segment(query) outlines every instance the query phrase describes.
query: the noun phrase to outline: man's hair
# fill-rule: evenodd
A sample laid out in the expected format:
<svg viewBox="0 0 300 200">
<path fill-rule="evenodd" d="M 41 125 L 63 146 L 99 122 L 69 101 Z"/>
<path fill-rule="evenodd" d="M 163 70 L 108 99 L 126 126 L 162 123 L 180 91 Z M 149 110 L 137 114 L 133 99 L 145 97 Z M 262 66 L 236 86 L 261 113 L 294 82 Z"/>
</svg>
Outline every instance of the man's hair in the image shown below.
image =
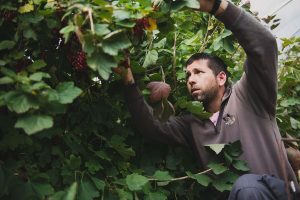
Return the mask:
<svg viewBox="0 0 300 200">
<path fill-rule="evenodd" d="M 227 80 L 226 78 L 225 87 L 229 86 L 228 85 L 228 79 L 230 74 L 229 73 L 227 69 L 227 66 L 222 59 L 216 56 L 201 52 L 202 53 L 196 53 L 191 56 L 186 62 L 186 67 L 191 64 L 195 61 L 202 60 L 208 60 L 208 66 L 213 72 L 216 77 L 221 71 L 224 71 L 226 74 Z"/>
</svg>

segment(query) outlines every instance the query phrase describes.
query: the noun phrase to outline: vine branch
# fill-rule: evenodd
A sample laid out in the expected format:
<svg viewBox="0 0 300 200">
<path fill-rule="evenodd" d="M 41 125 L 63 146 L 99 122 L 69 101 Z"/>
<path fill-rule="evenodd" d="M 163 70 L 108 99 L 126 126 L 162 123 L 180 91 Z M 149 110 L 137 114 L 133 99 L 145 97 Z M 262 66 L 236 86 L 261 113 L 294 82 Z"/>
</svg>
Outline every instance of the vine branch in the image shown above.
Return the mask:
<svg viewBox="0 0 300 200">
<path fill-rule="evenodd" d="M 175 181 L 184 180 L 192 177 L 187 176 L 184 176 L 182 177 L 175 178 L 168 180 L 159 180 L 154 178 L 150 178 L 147 180 L 151 181 L 166 182 L 171 182 Z M 194 175 L 199 175 L 208 173 L 208 172 L 212 171 L 211 167 L 210 169 L 208 169 L 204 171 L 200 172 Z"/>
</svg>

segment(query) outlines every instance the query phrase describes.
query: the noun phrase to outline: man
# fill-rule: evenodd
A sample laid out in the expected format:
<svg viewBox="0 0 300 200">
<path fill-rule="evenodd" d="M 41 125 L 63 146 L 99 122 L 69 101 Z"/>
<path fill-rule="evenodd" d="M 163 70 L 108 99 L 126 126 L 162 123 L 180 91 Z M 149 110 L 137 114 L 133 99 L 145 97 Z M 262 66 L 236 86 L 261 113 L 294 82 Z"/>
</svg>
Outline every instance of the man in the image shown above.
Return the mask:
<svg viewBox="0 0 300 200">
<path fill-rule="evenodd" d="M 136 85 L 130 69 L 127 70 L 123 78 L 126 85 L 125 98 L 134 121 L 141 133 L 156 140 L 167 143 L 175 143 L 190 147 L 195 153 L 199 163 L 203 168 L 209 163 L 209 157 L 202 145 L 233 142 L 240 139 L 243 152 L 242 159 L 246 160 L 252 174 L 245 175 L 239 178 L 231 191 L 229 199 L 292 199 L 295 195 L 294 191 L 298 189 L 296 177 L 288 161 L 275 118 L 276 110 L 277 82 L 277 50 L 276 41 L 269 31 L 262 26 L 256 19 L 232 4 L 224 0 L 200 0 L 200 11 L 209 12 L 215 15 L 234 35 L 247 54 L 247 59 L 244 65 L 245 72 L 239 81 L 232 87 L 227 87 L 227 74 L 226 65 L 218 58 L 202 53 L 194 54 L 187 62 L 186 69 L 188 90 L 195 100 L 202 101 L 206 111 L 213 113 L 212 120 L 201 120 L 190 114 L 170 118 L 166 123 L 161 123 L 153 117 L 152 111 L 145 101 Z"/>
</svg>

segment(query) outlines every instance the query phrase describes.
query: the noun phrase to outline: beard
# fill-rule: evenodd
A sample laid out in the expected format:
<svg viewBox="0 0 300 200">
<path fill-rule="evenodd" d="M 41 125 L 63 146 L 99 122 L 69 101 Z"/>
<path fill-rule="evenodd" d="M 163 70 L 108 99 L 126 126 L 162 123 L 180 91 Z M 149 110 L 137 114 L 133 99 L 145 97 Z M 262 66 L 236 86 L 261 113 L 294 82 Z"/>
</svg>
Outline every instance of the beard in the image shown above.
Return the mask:
<svg viewBox="0 0 300 200">
<path fill-rule="evenodd" d="M 214 83 L 210 85 L 211 86 L 206 89 L 203 89 L 201 93 L 202 94 L 199 94 L 195 96 L 193 96 L 193 98 L 194 100 L 202 102 L 204 107 L 208 107 L 206 106 L 208 105 L 217 97 L 218 91 L 218 87 L 216 83 Z"/>
</svg>

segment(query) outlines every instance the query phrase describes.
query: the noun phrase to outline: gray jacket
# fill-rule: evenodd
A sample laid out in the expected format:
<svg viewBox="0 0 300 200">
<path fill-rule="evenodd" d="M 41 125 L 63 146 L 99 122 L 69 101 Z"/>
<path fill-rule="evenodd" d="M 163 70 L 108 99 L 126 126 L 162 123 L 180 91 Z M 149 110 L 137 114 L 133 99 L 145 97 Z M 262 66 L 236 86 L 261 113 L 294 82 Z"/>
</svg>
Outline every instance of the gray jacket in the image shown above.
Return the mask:
<svg viewBox="0 0 300 200">
<path fill-rule="evenodd" d="M 153 117 L 152 109 L 148 106 L 138 88 L 134 85 L 126 87 L 125 97 L 130 111 L 137 127 L 142 134 L 162 142 L 180 144 L 192 148 L 199 162 L 203 166 L 209 163 L 209 158 L 202 145 L 235 142 L 233 141 L 240 140 L 243 152 L 242 158 L 246 161 L 252 173 L 274 175 L 284 180 L 293 181 L 297 183 L 295 175 L 288 161 L 286 153 L 276 121 L 277 75 L 277 49 L 276 40 L 270 32 L 253 17 L 248 14 L 241 9 L 229 3 L 228 8 L 217 18 L 225 24 L 226 28 L 230 29 L 247 54 L 247 59 L 244 64 L 244 73 L 239 81 L 230 88 L 227 89 L 223 98 L 219 118 L 216 126 L 209 120 L 201 120 L 190 114 L 170 118 L 167 122 L 162 123 Z"/>
</svg>

